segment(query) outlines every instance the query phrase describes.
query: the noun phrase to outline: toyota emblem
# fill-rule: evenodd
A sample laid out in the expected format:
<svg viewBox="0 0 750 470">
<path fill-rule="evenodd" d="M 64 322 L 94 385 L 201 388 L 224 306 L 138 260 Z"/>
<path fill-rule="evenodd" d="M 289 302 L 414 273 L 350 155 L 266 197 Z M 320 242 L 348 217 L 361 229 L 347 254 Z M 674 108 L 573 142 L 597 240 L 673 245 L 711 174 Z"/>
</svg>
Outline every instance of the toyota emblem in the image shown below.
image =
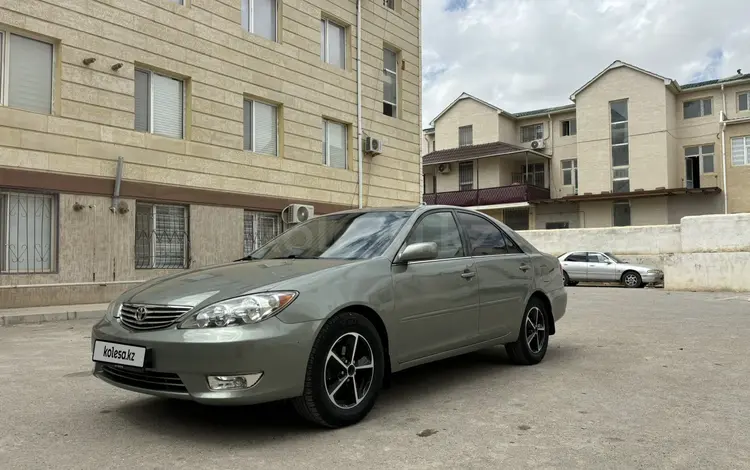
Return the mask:
<svg viewBox="0 0 750 470">
<path fill-rule="evenodd" d="M 135 315 L 135 317 L 138 322 L 141 322 L 145 320 L 147 316 L 148 312 L 147 308 L 142 306 L 137 308 Z"/>
</svg>

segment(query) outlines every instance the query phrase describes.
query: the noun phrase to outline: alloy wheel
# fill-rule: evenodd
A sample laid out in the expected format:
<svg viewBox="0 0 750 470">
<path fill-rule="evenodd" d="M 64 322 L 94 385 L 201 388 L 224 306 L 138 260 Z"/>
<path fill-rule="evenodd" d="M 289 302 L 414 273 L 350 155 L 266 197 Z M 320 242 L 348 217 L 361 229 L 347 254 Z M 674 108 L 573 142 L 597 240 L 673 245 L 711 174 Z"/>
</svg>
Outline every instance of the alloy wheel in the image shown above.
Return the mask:
<svg viewBox="0 0 750 470">
<path fill-rule="evenodd" d="M 639 282 L 638 278 L 635 274 L 631 273 L 630 273 L 626 275 L 624 279 L 625 283 L 628 287 L 635 287 L 638 283 Z"/>
<path fill-rule="evenodd" d="M 526 341 L 530 351 L 534 354 L 539 354 L 543 349 L 546 339 L 547 334 L 544 313 L 537 307 L 532 307 L 527 314 L 525 330 L 526 334 Z"/>
<path fill-rule="evenodd" d="M 324 378 L 326 393 L 333 404 L 342 409 L 352 409 L 361 403 L 367 395 L 372 385 L 374 374 L 374 364 L 372 348 L 365 337 L 355 332 L 349 332 L 339 337 L 333 344 L 327 355 L 324 371 Z"/>
</svg>

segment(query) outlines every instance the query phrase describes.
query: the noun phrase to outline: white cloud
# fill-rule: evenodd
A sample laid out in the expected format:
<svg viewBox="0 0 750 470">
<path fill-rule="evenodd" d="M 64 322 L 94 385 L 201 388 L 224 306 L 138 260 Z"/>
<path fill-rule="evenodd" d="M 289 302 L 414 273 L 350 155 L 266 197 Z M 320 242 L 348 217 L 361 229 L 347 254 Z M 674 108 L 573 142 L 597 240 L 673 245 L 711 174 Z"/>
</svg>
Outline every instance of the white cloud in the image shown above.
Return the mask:
<svg viewBox="0 0 750 470">
<path fill-rule="evenodd" d="M 424 70 L 430 72 L 424 83 L 423 116 L 425 125 L 462 92 L 467 92 L 511 112 L 568 104 L 570 94 L 617 58 L 686 84 L 696 77 L 733 75 L 739 67 L 750 73 L 750 29 L 747 25 L 748 9 L 747 0 L 474 0 L 466 1 L 466 10 L 445 11 L 449 1 L 455 6 L 455 0 L 423 0 L 422 11 L 423 20 Z"/>
</svg>

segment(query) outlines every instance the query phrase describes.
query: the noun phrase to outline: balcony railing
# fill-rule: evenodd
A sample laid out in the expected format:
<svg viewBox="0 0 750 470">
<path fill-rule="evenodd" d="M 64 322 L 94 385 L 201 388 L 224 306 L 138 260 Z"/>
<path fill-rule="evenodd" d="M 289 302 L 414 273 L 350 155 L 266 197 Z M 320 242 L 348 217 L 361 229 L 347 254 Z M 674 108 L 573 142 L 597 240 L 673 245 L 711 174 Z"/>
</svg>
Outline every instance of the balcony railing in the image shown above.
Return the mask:
<svg viewBox="0 0 750 470">
<path fill-rule="evenodd" d="M 451 205 L 467 207 L 500 204 L 524 202 L 531 202 L 550 198 L 550 193 L 549 189 L 531 185 L 517 184 L 508 186 L 460 191 L 443 192 L 424 194 L 423 197 L 424 202 L 429 205 Z"/>
</svg>

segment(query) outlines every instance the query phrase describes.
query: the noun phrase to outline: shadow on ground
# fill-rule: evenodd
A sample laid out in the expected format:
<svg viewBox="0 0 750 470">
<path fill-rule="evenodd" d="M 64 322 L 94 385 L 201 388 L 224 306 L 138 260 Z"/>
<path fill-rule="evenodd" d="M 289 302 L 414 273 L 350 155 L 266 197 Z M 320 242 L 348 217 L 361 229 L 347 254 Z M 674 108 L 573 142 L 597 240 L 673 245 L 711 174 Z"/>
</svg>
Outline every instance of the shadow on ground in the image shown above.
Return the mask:
<svg viewBox="0 0 750 470">
<path fill-rule="evenodd" d="M 251 406 L 233 407 L 222 407 L 202 405 L 192 402 L 148 397 L 131 401 L 122 406 L 99 411 L 104 415 L 102 419 L 122 420 L 139 428 L 141 432 L 165 435 L 184 440 L 199 440 L 203 443 L 210 442 L 222 446 L 252 442 L 257 444 L 297 436 L 330 432 L 312 425 L 299 418 L 289 402 L 277 402 Z M 402 419 L 409 414 L 409 405 L 433 394 L 444 394 L 447 400 L 453 389 L 481 380 L 489 374 L 504 374 L 517 367 L 510 364 L 504 350 L 500 347 L 452 358 L 413 368 L 393 375 L 390 388 L 382 391 L 370 417 L 377 415 L 378 420 Z M 567 361 L 570 354 L 575 355 L 576 348 L 568 350 L 552 343 L 543 364 L 554 367 L 555 363 Z"/>
</svg>

